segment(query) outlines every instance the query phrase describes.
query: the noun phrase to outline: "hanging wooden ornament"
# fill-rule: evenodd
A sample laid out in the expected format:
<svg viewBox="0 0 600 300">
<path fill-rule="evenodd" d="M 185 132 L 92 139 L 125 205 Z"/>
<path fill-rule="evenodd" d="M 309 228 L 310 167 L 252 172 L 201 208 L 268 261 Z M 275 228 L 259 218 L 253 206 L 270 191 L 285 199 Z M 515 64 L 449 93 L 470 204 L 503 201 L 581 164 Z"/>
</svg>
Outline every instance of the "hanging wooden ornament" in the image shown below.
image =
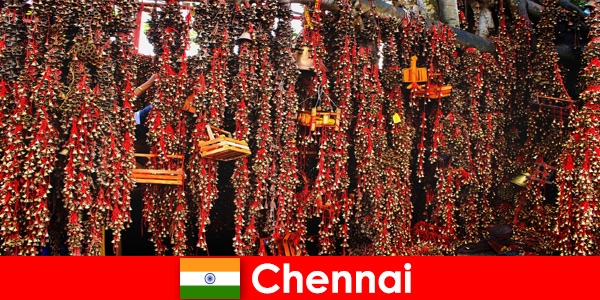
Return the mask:
<svg viewBox="0 0 600 300">
<path fill-rule="evenodd" d="M 551 113 L 552 118 L 555 119 L 566 120 L 576 108 L 574 100 L 568 99 L 544 96 L 536 92 L 534 100 L 530 104 L 532 110 L 543 111 Z"/>
<path fill-rule="evenodd" d="M 251 153 L 247 143 L 239 140 L 233 139 L 231 133 L 227 131 L 208 125 L 206 127 L 210 140 L 199 142 L 202 157 L 217 160 L 224 161 L 235 160 L 250 155 Z M 214 136 L 213 130 L 227 135 L 220 135 L 217 137 Z"/>
<path fill-rule="evenodd" d="M 411 83 L 407 88 L 411 89 L 417 87 L 419 82 L 427 82 L 428 78 L 427 73 L 427 68 L 417 68 L 417 60 L 418 60 L 417 56 L 412 56 L 410 60 L 411 60 L 411 67 L 403 69 L 403 81 L 406 83 Z"/>
<path fill-rule="evenodd" d="M 194 97 L 194 95 L 192 94 L 186 98 L 186 100 L 182 108 L 182 110 L 192 113 L 196 113 L 197 110 L 196 109 L 192 104 Z"/>
<path fill-rule="evenodd" d="M 180 167 L 174 170 L 163 170 L 153 169 L 137 168 L 133 168 L 131 177 L 138 183 L 162 184 L 169 185 L 183 185 L 184 173 L 184 155 L 167 155 L 166 157 L 169 159 L 180 159 L 181 163 Z M 155 154 L 146 154 L 136 153 L 135 157 L 155 158 L 159 155 Z"/>
<path fill-rule="evenodd" d="M 452 89 L 451 85 L 442 85 L 428 84 L 425 88 L 421 89 L 417 89 L 415 92 L 415 96 L 418 97 L 423 97 L 431 99 L 437 99 L 443 97 L 447 97 L 451 94 Z M 438 75 L 440 74 L 435 74 Z"/>
<path fill-rule="evenodd" d="M 279 256 L 300 256 L 301 254 L 300 248 L 298 246 L 300 240 L 298 235 L 294 233 L 287 233 L 282 237 L 276 238 L 275 243 L 277 246 Z"/>
<path fill-rule="evenodd" d="M 403 70 L 403 78 L 404 82 L 410 82 L 406 89 L 410 89 L 415 97 L 425 97 L 431 99 L 436 99 L 449 96 L 452 90 L 452 86 L 448 84 L 446 85 L 442 84 L 443 77 L 441 73 L 434 73 L 428 76 L 428 70 L 425 68 L 417 68 L 416 64 L 417 60 L 417 56 L 411 56 L 411 68 L 407 68 Z M 420 86 L 419 82 L 426 82 L 426 84 Z"/>
<path fill-rule="evenodd" d="M 298 115 L 298 120 L 299 124 L 310 128 L 311 131 L 315 131 L 317 128 L 322 128 L 326 127 L 335 129 L 335 131 L 339 131 L 340 127 L 341 117 L 341 112 L 339 108 L 334 112 L 326 112 L 322 111 L 321 107 L 311 108 L 311 111 L 300 111 Z"/>
</svg>

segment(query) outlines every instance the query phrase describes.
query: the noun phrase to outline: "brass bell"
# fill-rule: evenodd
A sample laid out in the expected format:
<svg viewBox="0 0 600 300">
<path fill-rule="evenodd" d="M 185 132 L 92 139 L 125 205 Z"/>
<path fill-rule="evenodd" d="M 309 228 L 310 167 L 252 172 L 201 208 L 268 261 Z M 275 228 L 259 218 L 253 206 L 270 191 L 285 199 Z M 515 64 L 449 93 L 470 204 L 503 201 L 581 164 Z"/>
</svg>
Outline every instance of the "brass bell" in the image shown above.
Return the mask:
<svg viewBox="0 0 600 300">
<path fill-rule="evenodd" d="M 62 149 L 58 154 L 62 156 L 65 156 L 70 152 L 66 149 Z"/>
<path fill-rule="evenodd" d="M 530 175 L 529 173 L 521 173 L 509 181 L 512 183 L 519 186 L 523 187 L 527 185 L 528 177 L 529 179 Z"/>
<path fill-rule="evenodd" d="M 240 44 L 243 42 L 247 42 L 252 43 L 253 41 L 251 33 L 247 31 L 244 31 L 236 40 L 236 42 Z"/>
<path fill-rule="evenodd" d="M 597 4 L 597 0 L 590 0 L 592 1 L 588 1 L 584 6 L 584 8 L 592 9 L 592 10 L 596 8 Z"/>
<path fill-rule="evenodd" d="M 298 51 L 294 52 L 294 57 L 298 66 L 299 71 L 300 70 L 305 70 L 310 71 L 314 70 L 314 60 L 315 59 L 311 58 L 310 52 L 311 52 L 309 47 L 305 46 L 304 45 L 302 52 Z"/>
</svg>

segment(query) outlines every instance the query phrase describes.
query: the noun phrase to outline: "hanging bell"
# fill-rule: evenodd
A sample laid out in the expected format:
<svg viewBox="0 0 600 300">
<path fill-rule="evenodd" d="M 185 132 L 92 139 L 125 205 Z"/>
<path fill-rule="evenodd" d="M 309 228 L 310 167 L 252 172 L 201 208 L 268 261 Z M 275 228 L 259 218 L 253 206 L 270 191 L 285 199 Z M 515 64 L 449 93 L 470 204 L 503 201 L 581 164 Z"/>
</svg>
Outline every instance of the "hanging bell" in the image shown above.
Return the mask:
<svg viewBox="0 0 600 300">
<path fill-rule="evenodd" d="M 597 4 L 597 0 L 590 0 L 592 1 L 588 1 L 584 6 L 584 8 L 592 10 L 596 8 Z"/>
<path fill-rule="evenodd" d="M 527 182 L 530 175 L 529 173 L 521 173 L 509 181 L 512 183 L 519 186 L 523 187 L 527 185 Z"/>
<path fill-rule="evenodd" d="M 243 42 L 247 42 L 252 43 L 253 41 L 251 33 L 247 31 L 243 32 L 236 40 L 236 41 L 239 45 L 240 44 Z"/>
<path fill-rule="evenodd" d="M 314 61 L 312 57 L 311 59 L 310 48 L 306 46 L 304 46 L 302 52 L 298 51 L 295 52 L 294 55 L 299 70 L 303 70 L 312 71 L 314 70 Z"/>
</svg>

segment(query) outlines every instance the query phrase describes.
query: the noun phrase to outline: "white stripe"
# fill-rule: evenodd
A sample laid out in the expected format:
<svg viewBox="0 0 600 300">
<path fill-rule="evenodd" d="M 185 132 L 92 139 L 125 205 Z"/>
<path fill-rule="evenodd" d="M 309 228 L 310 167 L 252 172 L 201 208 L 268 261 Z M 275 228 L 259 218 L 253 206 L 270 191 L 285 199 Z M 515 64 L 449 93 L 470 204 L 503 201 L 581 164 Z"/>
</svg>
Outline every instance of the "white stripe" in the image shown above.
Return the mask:
<svg viewBox="0 0 600 300">
<path fill-rule="evenodd" d="M 240 286 L 240 273 L 238 272 L 180 272 L 180 286 L 213 286 L 217 285 L 222 286 Z M 214 275 L 214 283 L 210 284 L 206 283 L 206 274 L 211 273 Z"/>
</svg>

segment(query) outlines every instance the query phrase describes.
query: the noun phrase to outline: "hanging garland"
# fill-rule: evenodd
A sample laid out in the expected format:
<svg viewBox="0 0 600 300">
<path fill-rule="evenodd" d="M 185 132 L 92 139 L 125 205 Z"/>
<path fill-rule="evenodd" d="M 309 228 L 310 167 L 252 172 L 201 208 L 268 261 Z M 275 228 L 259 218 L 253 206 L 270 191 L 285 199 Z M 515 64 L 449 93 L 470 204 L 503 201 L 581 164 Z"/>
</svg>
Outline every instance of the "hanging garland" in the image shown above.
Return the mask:
<svg viewBox="0 0 600 300">
<path fill-rule="evenodd" d="M 229 71 L 227 65 L 230 49 L 229 23 L 227 17 L 233 6 L 221 1 L 211 1 L 202 3 L 196 7 L 195 18 L 193 28 L 198 33 L 197 42 L 200 46 L 200 51 L 206 63 L 199 66 L 201 75 L 196 84 L 196 91 L 194 103 L 200 108 L 201 113 L 198 115 L 192 137 L 190 171 L 190 187 L 193 200 L 198 208 L 198 240 L 197 247 L 207 251 L 206 236 L 206 228 L 210 223 L 210 210 L 212 206 L 212 201 L 217 198 L 217 162 L 201 157 L 201 148 L 197 146 L 197 142 L 209 140 L 206 125 L 220 127 L 223 123 L 224 112 L 227 105 L 226 97 Z"/>
<path fill-rule="evenodd" d="M 242 19 L 239 21 L 249 36 L 248 39 L 244 38 L 238 38 L 238 61 L 239 67 L 238 72 L 234 77 L 232 81 L 232 104 L 236 104 L 235 111 L 236 129 L 234 133 L 234 138 L 238 140 L 248 142 L 251 127 L 248 119 L 250 109 L 248 107 L 255 97 L 258 86 L 258 77 L 256 73 L 258 56 L 253 38 L 254 30 L 255 7 L 246 2 L 240 12 Z M 234 202 L 236 207 L 235 216 L 235 234 L 233 246 L 237 255 L 252 254 L 249 243 L 252 243 L 252 236 L 245 236 L 244 233 L 245 220 L 244 216 L 252 193 L 252 188 L 250 180 L 250 171 L 248 167 L 248 159 L 245 157 L 235 162 L 235 169 L 231 179 L 235 192 L 235 198 Z"/>
<path fill-rule="evenodd" d="M 385 104 L 387 112 L 388 128 L 391 126 L 390 134 L 391 146 L 385 165 L 388 180 L 386 194 L 389 195 L 391 210 L 389 226 L 393 246 L 392 253 L 397 254 L 405 253 L 406 248 L 411 240 L 410 232 L 411 226 L 410 222 L 413 210 L 411 199 L 412 193 L 412 185 L 410 181 L 411 172 L 410 163 L 414 130 L 407 120 L 404 107 L 404 97 L 402 93 L 402 86 L 396 83 L 401 81 L 401 73 L 399 51 L 396 39 L 397 34 L 386 34 L 382 37 L 384 41 L 383 56 L 385 67 L 382 71 L 382 82 L 388 96 Z M 392 22 L 383 24 L 383 32 L 390 33 L 399 32 L 398 25 Z"/>
<path fill-rule="evenodd" d="M 192 13 L 199 53 L 186 58 L 192 14 L 183 19 L 178 1 L 170 0 L 154 8 L 147 35 L 155 50 L 155 58 L 135 58 L 133 36 L 138 5 L 130 1 L 95 0 L 81 3 L 46 0 L 24 1 L 3 1 L 0 19 L 0 141 L 6 146 L 0 161 L 0 254 L 36 255 L 48 243 L 52 254 L 63 254 L 62 244 L 70 255 L 102 255 L 105 235 L 110 234 L 117 254 L 122 231 L 129 226 L 135 162 L 133 113 L 151 103 L 148 142 L 155 157 L 136 161 L 149 168 L 173 170 L 182 166 L 172 155 L 184 156 L 184 186 L 145 185 L 143 220 L 157 254 L 192 255 L 198 229 L 197 248 L 207 251 L 211 209 L 217 198 L 228 193 L 228 183 L 218 182 L 218 163 L 203 157 L 198 143 L 209 139 L 206 125 L 234 129 L 234 138 L 249 143 L 253 155 L 236 161 L 231 179 L 232 197 L 235 205 L 233 247 L 236 255 L 301 254 L 370 254 L 379 255 L 451 253 L 458 244 L 480 241 L 489 225 L 507 219 L 515 224 L 518 238 L 534 236 L 546 254 L 555 244 L 565 254 L 597 254 L 598 146 L 597 125 L 597 29 L 593 29 L 581 81 L 583 108 L 578 113 L 574 104 L 557 117 L 550 110 L 530 109 L 530 100 L 538 96 L 568 99 L 553 43 L 555 21 L 567 15 L 549 0 L 537 28 L 541 34 L 535 57 L 530 57 L 530 24 L 517 14 L 505 20 L 502 0 L 498 5 L 500 25 L 492 39 L 497 48 L 494 55 L 455 49 L 453 31 L 407 13 L 402 22 L 379 17 L 374 8 L 358 15 L 348 0 L 335 1 L 340 13 L 324 13 L 321 0 L 308 6 L 303 17 L 304 30 L 294 41 L 291 5 L 269 0 L 230 4 L 221 0 L 200 1 Z M 450 97 L 421 98 L 417 87 L 406 88 L 400 76 L 414 54 L 419 65 L 427 69 L 428 85 L 453 85 Z M 313 110 L 336 117 L 334 123 L 311 128 L 299 122 L 299 114 Z M 505 195 L 510 175 L 528 171 L 530 182 L 517 196 Z M 132 86 L 154 72 L 159 78 L 145 98 L 133 97 Z M 559 189 L 558 204 L 549 203 L 545 189 L 552 183 Z M 293 50 L 306 54 L 310 66 L 294 64 Z M 195 113 L 181 111 L 188 98 Z M 251 40 L 232 39 L 248 32 Z M 597 12 L 589 17 L 597 23 Z M 507 33 L 506 22 L 514 29 Z"/>
<path fill-rule="evenodd" d="M 348 192 L 350 181 L 348 166 L 350 154 L 349 131 L 351 126 L 353 111 L 352 105 L 354 100 L 352 86 L 355 68 L 354 63 L 354 54 L 356 50 L 355 31 L 352 25 L 355 16 L 348 1 L 338 1 L 341 8 L 338 25 L 329 27 L 337 30 L 333 43 L 340 47 L 335 53 L 333 68 L 335 83 L 333 94 L 339 109 L 341 124 L 335 124 L 340 127 L 332 136 L 333 149 L 328 167 L 333 174 L 333 187 L 332 194 L 335 199 L 333 207 L 329 212 L 336 227 L 336 237 L 341 240 L 341 245 L 344 255 L 349 245 L 350 219 L 354 211 L 353 195 Z"/>
<path fill-rule="evenodd" d="M 296 190 L 299 183 L 298 174 L 298 152 L 296 140 L 298 129 L 295 117 L 297 113 L 298 101 L 295 89 L 296 80 L 298 76 L 295 63 L 292 54 L 292 42 L 293 32 L 291 23 L 292 15 L 289 4 L 281 4 L 276 11 L 278 20 L 275 35 L 274 53 L 279 53 L 275 57 L 275 80 L 276 84 L 274 100 L 276 108 L 275 112 L 276 118 L 273 125 L 277 131 L 275 140 L 280 156 L 276 156 L 275 166 L 279 166 L 276 176 L 272 182 L 275 191 L 273 195 L 277 208 L 275 224 L 273 230 L 274 239 L 284 237 L 288 234 L 294 234 L 298 236 L 294 251 L 299 253 L 304 251 L 304 235 L 302 230 L 306 216 L 303 212 L 303 207 L 296 196 Z M 262 255 L 266 252 L 258 251 Z"/>
<path fill-rule="evenodd" d="M 152 147 L 151 153 L 158 155 L 152 158 L 148 163 L 152 168 L 169 170 L 177 169 L 181 162 L 172 156 L 186 152 L 186 121 L 181 109 L 184 105 L 186 93 L 184 85 L 187 80 L 187 65 L 185 59 L 185 50 L 188 44 L 182 42 L 187 40 L 188 25 L 181 15 L 179 4 L 174 1 L 168 1 L 159 13 L 155 7 L 152 13 L 151 29 L 148 34 L 152 43 L 154 43 L 157 58 L 158 78 L 155 84 L 154 96 L 151 102 L 152 108 L 147 121 L 149 129 L 148 137 L 149 143 Z M 183 185 L 170 186 L 156 185 L 150 185 L 144 195 L 144 214 L 149 231 L 152 235 L 151 240 L 155 245 L 156 254 L 165 255 L 168 248 L 164 239 L 170 237 L 174 255 L 182 255 L 186 253 L 187 245 L 186 225 L 187 221 L 187 204 Z"/>
<path fill-rule="evenodd" d="M 600 11 L 595 8 L 588 17 L 591 28 L 591 41 L 586 48 L 583 60 L 589 62 L 581 76 L 582 86 L 587 89 L 579 96 L 584 104 L 581 110 L 573 116 L 570 126 L 574 129 L 565 145 L 559 161 L 556 182 L 559 189 L 558 204 L 558 210 L 556 216 L 556 226 L 554 230 L 556 244 L 562 255 L 598 255 L 599 251 L 598 245 L 599 241 L 598 230 L 599 224 L 598 203 L 600 187 L 600 133 L 598 129 L 600 125 L 600 83 L 598 79 L 600 72 L 600 39 Z"/>
</svg>

